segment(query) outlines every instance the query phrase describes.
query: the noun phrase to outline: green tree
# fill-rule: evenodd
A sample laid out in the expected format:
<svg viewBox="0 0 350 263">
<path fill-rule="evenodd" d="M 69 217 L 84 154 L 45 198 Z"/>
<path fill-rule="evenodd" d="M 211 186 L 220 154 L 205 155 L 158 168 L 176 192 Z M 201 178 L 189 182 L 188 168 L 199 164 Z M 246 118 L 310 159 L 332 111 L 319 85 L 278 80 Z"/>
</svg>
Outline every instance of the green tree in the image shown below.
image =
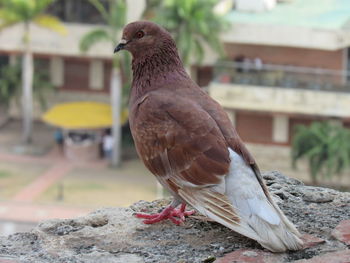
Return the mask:
<svg viewBox="0 0 350 263">
<path fill-rule="evenodd" d="M 20 75 L 21 77 L 20 70 L 20 66 L 17 64 L 13 66 L 9 65 L 0 67 L 0 105 L 4 107 L 6 111 L 9 107 L 11 102 L 18 94 L 18 90 L 21 84 Z"/>
<path fill-rule="evenodd" d="M 173 36 L 177 44 L 181 58 L 185 66 L 189 66 L 192 61 L 189 60 L 194 58 L 196 63 L 201 63 L 204 57 L 204 46 L 207 45 L 218 54 L 222 55 L 223 51 L 219 36 L 229 26 L 223 16 L 217 14 L 213 11 L 218 1 L 216 0 L 166 0 L 162 1 L 152 0 L 148 0 L 149 6 L 144 13 L 144 17 L 148 19 L 150 18 L 165 27 Z M 153 13 L 151 9 L 155 9 Z M 151 16 L 155 14 L 153 18 Z"/>
<path fill-rule="evenodd" d="M 7 110 L 10 105 L 11 101 L 14 100 L 19 101 L 20 96 L 22 95 L 21 84 L 21 79 L 22 71 L 20 63 L 16 63 L 15 65 L 9 65 L 1 67 L 0 72 L 0 105 L 4 105 Z M 47 69 L 40 67 L 39 63 L 35 63 L 34 68 L 39 67 L 37 68 L 41 70 L 36 70 L 37 73 L 34 75 L 33 82 L 33 92 L 34 98 L 40 105 L 43 110 L 47 110 L 46 95 L 49 93 L 54 91 L 54 87 L 49 78 L 49 73 Z"/>
<path fill-rule="evenodd" d="M 15 24 L 22 24 L 24 28 L 24 32 L 22 37 L 23 47 L 22 72 L 22 95 L 23 141 L 26 144 L 32 142 L 32 131 L 33 109 L 33 58 L 31 46 L 30 28 L 32 23 L 45 28 L 64 34 L 66 31 L 64 27 L 57 18 L 46 14 L 43 14 L 46 9 L 54 0 L 0 0 L 0 30 Z"/>
<path fill-rule="evenodd" d="M 317 185 L 319 177 L 330 177 L 336 174 L 339 175 L 350 165 L 350 131 L 342 126 L 333 124 L 328 122 L 314 122 L 309 127 L 302 125 L 297 125 L 292 142 L 292 163 L 294 168 L 296 168 L 297 161 L 301 159 L 306 159 L 308 163 L 310 175 L 313 183 Z"/>
<path fill-rule="evenodd" d="M 126 23 L 126 16 L 127 6 L 125 0 L 108 0 L 108 8 L 99 1 L 97 0 L 87 0 L 98 10 L 105 22 L 107 26 L 102 26 L 87 33 L 80 41 L 80 49 L 85 52 L 97 43 L 102 41 L 111 43 L 113 48 L 118 44 L 121 32 Z M 113 136 L 115 141 L 113 151 L 112 164 L 117 167 L 120 163 L 121 145 L 121 135 L 120 116 L 122 105 L 126 106 L 126 95 L 130 86 L 130 56 L 125 52 L 120 56 L 113 56 L 113 69 L 111 75 L 110 87 L 112 100 L 113 116 Z M 124 79 L 125 85 L 122 85 L 122 79 Z M 124 89 L 123 96 L 122 93 L 122 86 Z M 111 47 L 111 56 L 113 51 Z M 124 100 L 122 101 L 122 95 Z"/>
</svg>

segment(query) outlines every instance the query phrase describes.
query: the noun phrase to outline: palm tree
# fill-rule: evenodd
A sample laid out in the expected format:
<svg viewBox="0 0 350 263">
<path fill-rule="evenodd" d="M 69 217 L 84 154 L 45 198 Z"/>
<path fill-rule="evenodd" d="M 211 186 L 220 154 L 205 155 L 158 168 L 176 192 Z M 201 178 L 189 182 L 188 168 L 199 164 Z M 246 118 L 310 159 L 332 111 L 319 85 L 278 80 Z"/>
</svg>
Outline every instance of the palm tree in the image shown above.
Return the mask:
<svg viewBox="0 0 350 263">
<path fill-rule="evenodd" d="M 223 51 L 219 37 L 222 32 L 227 28 L 228 24 L 222 16 L 217 14 L 213 11 L 218 1 L 216 0 L 166 0 L 162 1 L 154 0 L 148 0 L 150 6 L 145 10 L 144 15 L 148 20 L 150 18 L 163 26 L 170 32 L 171 32 L 177 44 L 181 58 L 185 66 L 189 66 L 191 58 L 194 58 L 196 63 L 201 63 L 204 57 L 204 45 L 207 45 L 218 54 L 222 55 Z M 152 12 L 152 7 L 156 10 Z M 151 16 L 155 14 L 153 18 Z"/>
<path fill-rule="evenodd" d="M 22 24 L 24 28 L 24 32 L 22 37 L 23 47 L 22 72 L 22 101 L 23 123 L 23 142 L 27 144 L 32 141 L 32 130 L 33 108 L 32 88 L 33 80 L 33 57 L 31 47 L 31 42 L 30 31 L 31 23 L 34 23 L 39 26 L 64 34 L 66 31 L 64 27 L 56 17 L 45 14 L 43 14 L 46 9 L 54 0 L 0 0 L 0 30 L 15 24 Z"/>
<path fill-rule="evenodd" d="M 335 174 L 341 174 L 344 170 L 350 166 L 350 131 L 342 126 L 337 125 L 327 122 L 314 122 L 308 127 L 303 125 L 299 125 L 296 127 L 295 134 L 292 141 L 292 163 L 294 168 L 296 168 L 297 161 L 301 159 L 307 159 L 311 178 L 313 183 L 317 185 L 318 177 L 323 176 L 331 177 Z"/>
<path fill-rule="evenodd" d="M 80 44 L 80 48 L 84 53 L 95 44 L 102 41 L 110 42 L 114 48 L 118 42 L 118 36 L 126 22 L 126 0 L 109 0 L 107 9 L 99 0 L 87 0 L 99 11 L 107 26 L 98 28 L 87 33 L 81 40 Z M 131 75 L 129 67 L 130 61 L 130 57 L 125 52 L 120 60 L 118 55 L 113 57 L 113 66 L 110 85 L 113 111 L 113 129 L 114 144 L 112 162 L 112 166 L 118 166 L 120 162 L 121 134 L 120 118 L 121 106 L 123 104 L 126 105 L 125 101 L 122 102 L 122 78 L 121 73 L 123 73 L 123 78 L 125 81 L 124 89 L 127 90 L 130 85 L 130 75 Z M 123 92 L 124 96 L 128 92 Z M 113 51 L 111 48 L 111 55 Z"/>
</svg>

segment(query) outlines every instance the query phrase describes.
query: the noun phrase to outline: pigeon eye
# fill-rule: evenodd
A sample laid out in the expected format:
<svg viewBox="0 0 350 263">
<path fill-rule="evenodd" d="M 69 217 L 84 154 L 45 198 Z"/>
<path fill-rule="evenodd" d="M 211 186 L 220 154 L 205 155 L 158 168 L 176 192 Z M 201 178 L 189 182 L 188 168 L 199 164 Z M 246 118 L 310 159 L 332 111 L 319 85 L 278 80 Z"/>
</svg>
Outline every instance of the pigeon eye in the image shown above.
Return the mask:
<svg viewBox="0 0 350 263">
<path fill-rule="evenodd" d="M 136 37 L 140 39 L 141 38 L 145 35 L 143 31 L 139 31 L 136 33 Z"/>
</svg>

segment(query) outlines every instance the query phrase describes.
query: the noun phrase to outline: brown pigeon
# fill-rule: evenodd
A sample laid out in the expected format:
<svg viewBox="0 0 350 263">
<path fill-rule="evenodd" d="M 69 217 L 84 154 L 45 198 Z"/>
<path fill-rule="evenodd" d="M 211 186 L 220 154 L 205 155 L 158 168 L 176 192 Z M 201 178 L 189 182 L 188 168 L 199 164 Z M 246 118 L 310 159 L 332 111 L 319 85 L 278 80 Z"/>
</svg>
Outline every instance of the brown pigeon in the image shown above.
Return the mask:
<svg viewBox="0 0 350 263">
<path fill-rule="evenodd" d="M 164 187 L 170 191 L 174 198 L 170 205 L 159 214 L 136 214 L 140 218 L 145 218 L 144 223 L 149 224 L 168 219 L 178 224 L 184 221 L 184 217 L 193 213 L 185 211 L 186 204 L 189 204 L 202 214 L 235 231 L 257 241 L 264 247 L 274 252 L 300 249 L 302 245 L 299 232 L 280 210 L 271 197 L 263 181 L 257 165 L 239 137 L 223 108 L 203 91 L 187 74 L 179 57 L 174 40 L 166 30 L 152 22 L 142 21 L 128 24 L 124 29 L 122 39 L 115 52 L 125 49 L 132 53 L 133 80 L 130 101 L 130 126 L 138 154 L 146 166 Z"/>
</svg>

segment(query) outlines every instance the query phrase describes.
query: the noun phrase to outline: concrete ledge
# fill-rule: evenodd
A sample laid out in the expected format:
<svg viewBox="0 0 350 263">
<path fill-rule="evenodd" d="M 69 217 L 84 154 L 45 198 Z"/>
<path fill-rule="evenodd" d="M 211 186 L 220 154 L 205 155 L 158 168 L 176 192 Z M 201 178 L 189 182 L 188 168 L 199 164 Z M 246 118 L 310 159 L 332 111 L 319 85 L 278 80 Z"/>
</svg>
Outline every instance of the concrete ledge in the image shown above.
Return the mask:
<svg viewBox="0 0 350 263">
<path fill-rule="evenodd" d="M 340 222 L 349 218 L 350 212 L 350 193 L 343 193 L 330 189 L 306 186 L 299 181 L 284 176 L 276 172 L 271 172 L 264 175 L 266 182 L 281 208 L 296 225 L 303 234 L 306 241 L 306 248 L 300 251 L 280 254 L 274 254 L 262 249 L 259 244 L 232 231 L 216 223 L 208 221 L 199 215 L 188 218 L 184 226 L 176 226 L 169 222 L 165 222 L 153 225 L 145 225 L 132 216 L 135 211 L 155 212 L 168 204 L 169 200 L 158 200 L 151 202 L 140 201 L 128 208 L 103 208 L 84 217 L 62 220 L 53 220 L 42 222 L 29 233 L 19 233 L 6 237 L 0 237 L 0 262 L 25 262 L 46 263 L 50 262 L 109 263 L 125 262 L 132 263 L 155 262 L 176 262 L 180 263 L 219 262 L 294 262 L 300 260 L 300 262 L 322 262 L 317 260 L 324 257 L 331 258 L 330 253 L 336 253 L 337 259 L 349 256 L 349 250 L 345 242 L 337 239 L 332 232 Z"/>
</svg>

